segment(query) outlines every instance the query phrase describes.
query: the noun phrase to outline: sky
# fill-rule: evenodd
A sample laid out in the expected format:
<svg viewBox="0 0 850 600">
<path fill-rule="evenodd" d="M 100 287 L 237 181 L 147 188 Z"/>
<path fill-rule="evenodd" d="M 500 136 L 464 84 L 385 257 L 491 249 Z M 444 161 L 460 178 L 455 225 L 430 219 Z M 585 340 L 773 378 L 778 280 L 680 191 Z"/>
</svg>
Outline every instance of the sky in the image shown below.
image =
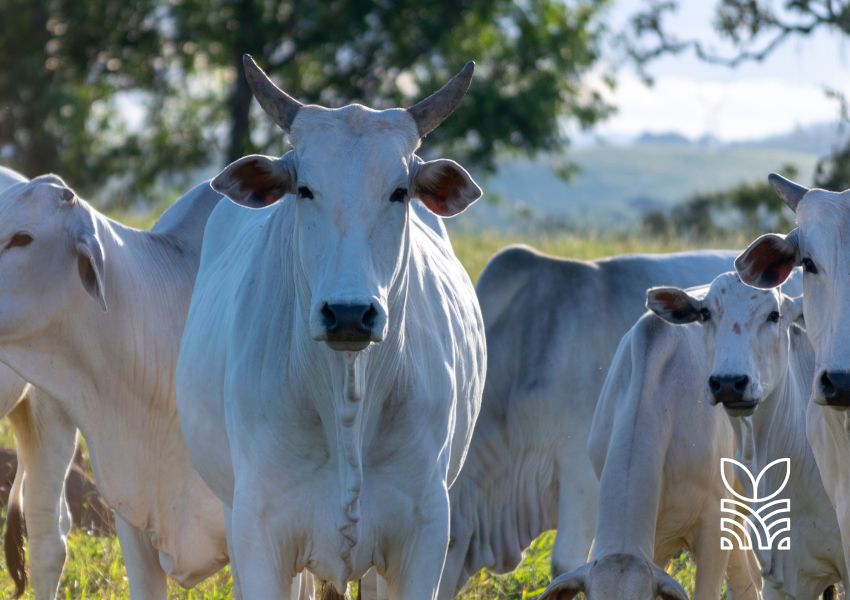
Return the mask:
<svg viewBox="0 0 850 600">
<path fill-rule="evenodd" d="M 808 38 L 790 38 L 762 63 L 749 63 L 735 69 L 707 64 L 690 55 L 668 56 L 653 63 L 648 70 L 655 82 L 653 87 L 646 87 L 632 67 L 620 68 L 617 77 L 618 85 L 608 99 L 619 109 L 615 116 L 597 127 L 594 133 L 608 139 L 629 138 L 644 132 L 678 132 L 694 139 L 708 134 L 724 141 L 752 139 L 789 131 L 799 126 L 838 120 L 838 104 L 823 93 L 825 88 L 839 89 L 850 96 L 850 38 L 823 29 Z M 678 15 L 667 21 L 669 29 L 682 37 L 694 37 L 711 42 L 718 40 L 711 27 L 713 10 L 716 0 L 681 0 Z M 641 7 L 643 0 L 616 0 L 609 19 L 611 29 L 617 31 L 624 27 L 629 16 Z"/>
</svg>

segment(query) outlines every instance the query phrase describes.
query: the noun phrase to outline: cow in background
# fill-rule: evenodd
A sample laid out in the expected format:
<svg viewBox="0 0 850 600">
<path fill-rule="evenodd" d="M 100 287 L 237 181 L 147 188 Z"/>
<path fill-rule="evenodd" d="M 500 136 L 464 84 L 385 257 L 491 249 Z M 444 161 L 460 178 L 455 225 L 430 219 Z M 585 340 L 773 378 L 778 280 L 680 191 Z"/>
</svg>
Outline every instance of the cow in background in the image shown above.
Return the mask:
<svg viewBox="0 0 850 600">
<path fill-rule="evenodd" d="M 581 261 L 551 257 L 522 245 L 504 249 L 491 259 L 477 283 L 488 342 L 488 372 L 480 414 L 464 468 L 451 491 L 451 541 L 439 598 L 452 599 L 471 576 L 484 566 L 502 574 L 517 567 L 525 547 L 544 530 L 558 529 L 552 556 L 553 576 L 585 564 L 595 529 L 599 482 L 586 450 L 590 423 L 609 365 L 622 336 L 644 312 L 646 288 L 664 283 L 686 286 L 701 284 L 732 267 L 735 251 L 688 252 L 663 255 L 631 255 L 593 261 Z"/>
</svg>

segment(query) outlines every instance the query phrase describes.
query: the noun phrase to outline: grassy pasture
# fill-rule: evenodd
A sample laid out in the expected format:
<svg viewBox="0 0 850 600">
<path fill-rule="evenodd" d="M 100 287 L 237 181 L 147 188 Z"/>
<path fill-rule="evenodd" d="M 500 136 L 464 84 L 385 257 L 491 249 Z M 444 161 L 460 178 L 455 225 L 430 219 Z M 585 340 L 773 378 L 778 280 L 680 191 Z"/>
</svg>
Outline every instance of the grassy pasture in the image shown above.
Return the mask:
<svg viewBox="0 0 850 600">
<path fill-rule="evenodd" d="M 585 236 L 563 235 L 532 238 L 489 233 L 455 232 L 452 236 L 456 252 L 475 281 L 490 257 L 501 248 L 512 243 L 528 243 L 550 254 L 580 259 L 589 259 L 626 253 L 678 251 L 698 247 L 693 241 L 685 239 L 654 240 L 637 237 Z M 79 600 L 91 599 L 116 600 L 129 598 L 129 589 L 117 538 L 97 538 L 75 530 L 69 538 L 69 553 L 60 589 L 60 598 Z M 549 557 L 553 536 L 550 532 L 537 539 L 527 552 L 520 568 L 508 575 L 497 577 L 483 570 L 474 577 L 461 597 L 465 600 L 503 599 L 520 600 L 530 599 L 538 595 L 549 581 Z M 190 600 L 222 600 L 230 598 L 231 580 L 229 569 L 224 569 L 193 590 L 184 590 L 170 582 L 168 598 Z M 693 591 L 694 572 L 689 562 L 684 557 L 671 564 L 671 570 L 687 590 Z M 715 240 L 698 246 L 720 248 L 743 247 L 749 238 Z M 3 570 L 0 574 L 0 598 L 12 598 L 13 584 Z M 0 445 L 10 447 L 15 444 L 6 423 L 0 425 Z M 24 598 L 33 599 L 30 588 Z M 147 224 L 143 221 L 136 220 L 141 227 Z"/>
</svg>

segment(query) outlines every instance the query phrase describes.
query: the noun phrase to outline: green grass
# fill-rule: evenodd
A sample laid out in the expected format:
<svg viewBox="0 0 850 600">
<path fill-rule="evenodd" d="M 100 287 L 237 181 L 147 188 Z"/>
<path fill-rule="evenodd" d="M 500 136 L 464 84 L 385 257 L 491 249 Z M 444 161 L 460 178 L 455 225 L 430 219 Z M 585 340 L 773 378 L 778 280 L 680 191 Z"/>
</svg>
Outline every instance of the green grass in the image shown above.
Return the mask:
<svg viewBox="0 0 850 600">
<path fill-rule="evenodd" d="M 537 237 L 533 239 L 489 233 L 475 234 L 456 232 L 451 235 L 456 252 L 475 281 L 491 255 L 507 244 L 525 242 L 551 254 L 580 259 L 589 259 L 625 253 L 678 251 L 695 247 L 695 242 L 683 239 L 651 240 L 634 237 L 591 236 L 581 237 L 570 235 Z M 129 599 L 129 589 L 117 539 L 92 537 L 75 530 L 69 538 L 69 554 L 60 588 L 60 597 L 67 600 L 102 599 Z M 553 537 L 551 531 L 537 539 L 526 552 L 521 566 L 510 575 L 496 576 L 484 571 L 474 576 L 460 598 L 467 600 L 501 599 L 522 600 L 535 598 L 549 582 L 549 558 Z M 222 600 L 230 597 L 231 581 L 229 569 L 225 569 L 188 592 L 170 581 L 168 598 L 184 600 Z M 693 591 L 694 567 L 686 558 L 679 558 L 671 566 L 671 571 L 686 588 Z M 701 242 L 700 247 L 742 247 L 749 239 L 742 238 Z M 11 597 L 13 588 L 10 578 L 3 570 L 0 574 L 0 598 Z M 0 426 L 0 445 L 11 447 L 14 443 L 8 426 Z M 24 598 L 33 599 L 31 588 Z"/>
</svg>

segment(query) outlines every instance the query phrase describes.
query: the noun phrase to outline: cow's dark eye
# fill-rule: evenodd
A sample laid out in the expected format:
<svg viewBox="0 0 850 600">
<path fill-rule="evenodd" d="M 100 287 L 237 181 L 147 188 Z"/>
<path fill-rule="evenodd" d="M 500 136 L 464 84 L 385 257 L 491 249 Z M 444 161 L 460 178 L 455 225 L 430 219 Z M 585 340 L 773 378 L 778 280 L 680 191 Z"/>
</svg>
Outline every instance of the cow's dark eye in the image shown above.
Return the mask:
<svg viewBox="0 0 850 600">
<path fill-rule="evenodd" d="M 33 240 L 32 236 L 28 234 L 21 232 L 14 234 L 6 246 L 6 249 L 17 247 L 23 247 L 29 245 Z"/>
<path fill-rule="evenodd" d="M 300 186 L 297 191 L 300 198 L 309 199 L 313 199 L 314 197 L 313 193 L 308 187 L 304 186 Z"/>
<path fill-rule="evenodd" d="M 767 317 L 767 321 L 773 323 L 778 323 L 780 319 L 780 313 L 777 311 L 771 311 Z"/>
<path fill-rule="evenodd" d="M 801 263 L 804 271 L 813 274 L 817 274 L 818 270 L 811 258 L 806 257 L 802 259 Z"/>
<path fill-rule="evenodd" d="M 706 322 L 711 320 L 711 313 L 709 309 L 707 308 L 701 308 L 700 311 L 700 318 L 702 322 Z"/>
<path fill-rule="evenodd" d="M 400 187 L 395 189 L 389 198 L 390 202 L 404 202 L 408 195 L 408 189 Z"/>
</svg>

